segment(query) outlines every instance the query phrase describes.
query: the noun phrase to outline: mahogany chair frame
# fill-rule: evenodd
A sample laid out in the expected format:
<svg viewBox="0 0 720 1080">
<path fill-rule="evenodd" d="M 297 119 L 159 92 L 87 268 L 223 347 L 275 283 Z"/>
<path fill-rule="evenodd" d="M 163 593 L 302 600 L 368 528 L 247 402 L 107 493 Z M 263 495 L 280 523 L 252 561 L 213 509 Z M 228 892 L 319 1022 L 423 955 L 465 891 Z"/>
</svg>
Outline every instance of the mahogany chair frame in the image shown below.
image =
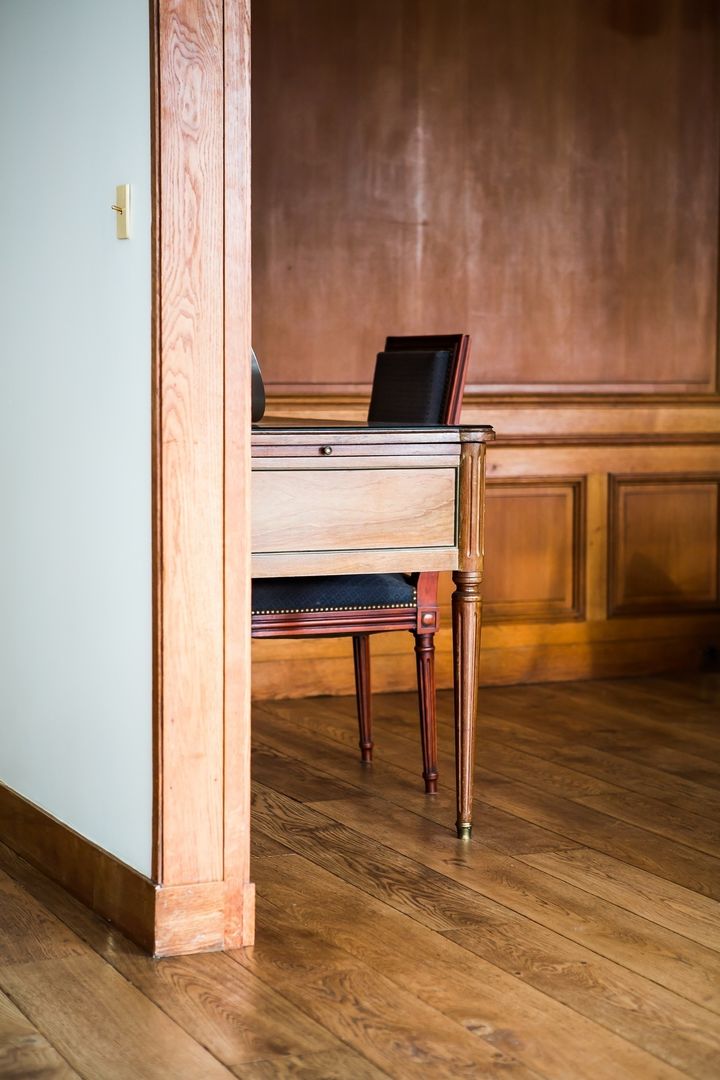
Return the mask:
<svg viewBox="0 0 720 1080">
<path fill-rule="evenodd" d="M 436 794 L 438 778 L 434 637 L 439 627 L 437 594 L 439 573 L 423 572 L 415 575 L 416 605 L 410 608 L 345 609 L 341 611 L 305 611 L 252 614 L 252 636 L 258 638 L 275 638 L 352 636 L 361 759 L 363 763 L 371 763 L 373 752 L 369 636 L 376 633 L 404 630 L 414 634 L 424 781 L 426 794 Z M 454 425 L 459 423 L 470 348 L 469 334 L 387 337 L 384 351 L 447 350 L 451 353 L 450 376 L 441 419 L 441 424 Z"/>
</svg>

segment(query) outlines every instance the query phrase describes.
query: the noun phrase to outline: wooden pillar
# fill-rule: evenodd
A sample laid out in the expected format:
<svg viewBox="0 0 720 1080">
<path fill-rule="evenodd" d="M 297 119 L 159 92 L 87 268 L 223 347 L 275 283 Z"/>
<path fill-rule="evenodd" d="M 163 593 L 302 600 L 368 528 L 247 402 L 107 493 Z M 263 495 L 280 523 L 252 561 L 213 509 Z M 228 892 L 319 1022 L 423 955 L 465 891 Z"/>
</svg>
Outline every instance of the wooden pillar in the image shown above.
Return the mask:
<svg viewBox="0 0 720 1080">
<path fill-rule="evenodd" d="M 249 5 L 246 0 L 153 0 L 154 75 L 155 397 L 154 482 L 155 564 L 155 812 L 153 880 L 157 884 L 153 950 L 159 954 L 250 944 L 252 940 L 253 889 L 249 882 L 249 366 L 250 334 L 249 162 Z"/>
</svg>

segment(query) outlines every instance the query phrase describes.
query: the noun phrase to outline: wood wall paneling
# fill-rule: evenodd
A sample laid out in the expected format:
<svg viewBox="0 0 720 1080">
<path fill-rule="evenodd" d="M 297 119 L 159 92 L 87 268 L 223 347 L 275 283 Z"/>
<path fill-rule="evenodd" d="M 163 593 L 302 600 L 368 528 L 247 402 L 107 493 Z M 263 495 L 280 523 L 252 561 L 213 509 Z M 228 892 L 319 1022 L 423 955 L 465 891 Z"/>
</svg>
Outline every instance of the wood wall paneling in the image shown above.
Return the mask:
<svg viewBox="0 0 720 1080">
<path fill-rule="evenodd" d="M 554 0 L 535 6 L 519 0 L 445 4 L 435 0 L 255 0 L 253 18 L 254 62 L 254 338 L 270 387 L 321 392 L 366 388 L 384 335 L 464 329 L 474 337 L 469 386 L 520 389 L 714 390 L 717 386 L 718 82 L 718 6 L 711 0 L 619 0 L 613 3 Z"/>
<path fill-rule="evenodd" d="M 713 0 L 613 1 L 557 0 L 534 6 L 518 0 L 444 4 L 437 0 L 254 0 L 254 332 L 272 396 L 269 407 L 284 415 L 362 419 L 373 362 L 386 334 L 466 330 L 474 337 L 463 420 L 493 425 L 499 438 L 488 454 L 488 499 L 482 677 L 486 682 L 612 675 L 697 662 L 720 642 L 720 621 L 710 604 L 717 547 L 710 490 L 668 487 L 643 526 L 629 514 L 624 543 L 647 557 L 656 541 L 690 605 L 645 602 L 638 577 L 626 574 L 608 491 L 611 475 L 647 479 L 714 476 L 720 467 L 717 324 L 720 9 Z M 255 643 L 253 687 L 257 696 L 352 691 L 352 664 L 347 642 Z M 411 652 L 399 635 L 373 638 L 373 683 L 377 689 L 410 689 L 415 681 Z M 445 581 L 437 655 L 438 685 L 450 685 L 449 584 Z M 671 503 L 690 546 L 680 551 Z M 698 567 L 691 567 L 690 545 L 699 551 Z"/>
<path fill-rule="evenodd" d="M 610 613 L 614 615 L 630 612 L 666 611 L 671 612 L 719 606 L 718 573 L 720 553 L 718 523 L 720 477 L 612 476 L 610 480 Z"/>
<path fill-rule="evenodd" d="M 487 492 L 488 511 L 486 519 L 486 569 L 483 588 L 486 620 L 511 620 L 577 618 L 582 616 L 585 557 L 584 546 L 584 481 L 580 478 L 560 482 L 534 478 L 510 483 L 490 482 Z"/>
<path fill-rule="evenodd" d="M 711 586 L 712 560 L 717 558 L 717 534 L 713 525 L 713 501 L 706 487 L 720 476 L 720 438 L 669 446 L 662 437 L 624 445 L 621 431 L 596 443 L 544 440 L 527 425 L 528 441 L 500 441 L 488 449 L 489 484 L 486 521 L 485 596 L 481 681 L 487 684 L 641 673 L 699 665 L 720 646 L 720 612 L 701 603 L 686 609 L 660 604 L 608 620 L 608 567 L 615 573 L 618 531 L 612 523 L 609 475 L 639 480 L 638 489 L 660 484 L 665 501 L 660 523 L 698 544 L 708 593 Z M 349 641 L 254 642 L 253 689 L 256 698 L 353 692 L 352 656 Z M 400 635 L 379 635 L 372 640 L 373 687 L 377 690 L 412 690 L 415 677 L 411 642 Z M 438 686 L 451 686 L 450 575 L 440 576 L 441 629 L 436 638 Z M 671 573 L 681 573 L 672 566 L 672 548 L 661 541 L 663 560 L 671 559 Z M 715 405 L 715 427 L 720 426 L 720 406 Z M 663 475 L 670 464 L 680 472 Z M 686 500 L 684 481 L 692 481 Z"/>
</svg>

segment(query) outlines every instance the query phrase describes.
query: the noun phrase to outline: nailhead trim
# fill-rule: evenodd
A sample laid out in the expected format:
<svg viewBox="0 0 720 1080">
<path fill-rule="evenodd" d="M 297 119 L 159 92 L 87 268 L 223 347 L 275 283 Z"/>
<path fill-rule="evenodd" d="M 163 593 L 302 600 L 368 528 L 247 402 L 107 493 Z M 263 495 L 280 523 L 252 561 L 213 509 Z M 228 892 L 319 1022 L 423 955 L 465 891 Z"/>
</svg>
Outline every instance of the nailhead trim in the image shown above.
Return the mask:
<svg viewBox="0 0 720 1080">
<path fill-rule="evenodd" d="M 308 613 L 318 613 L 348 611 L 381 610 L 386 609 L 411 609 L 417 606 L 417 598 L 416 591 L 414 588 L 413 593 L 413 602 L 405 604 L 390 604 L 366 605 L 355 607 L 316 607 L 300 609 L 295 608 L 289 609 L 279 609 L 257 610 L 252 611 L 253 615 L 295 614 Z"/>
</svg>

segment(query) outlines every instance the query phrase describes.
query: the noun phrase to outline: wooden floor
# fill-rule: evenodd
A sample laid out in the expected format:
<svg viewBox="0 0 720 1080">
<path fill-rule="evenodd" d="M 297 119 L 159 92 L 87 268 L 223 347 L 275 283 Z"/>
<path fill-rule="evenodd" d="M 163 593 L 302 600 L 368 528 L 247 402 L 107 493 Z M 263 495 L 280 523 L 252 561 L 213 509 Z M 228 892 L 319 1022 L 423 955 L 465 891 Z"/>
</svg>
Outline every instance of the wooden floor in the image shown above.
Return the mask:
<svg viewBox="0 0 720 1080">
<path fill-rule="evenodd" d="M 216 1077 L 363 1080 L 375 1077 L 487 1077 L 608 1080 L 720 1076 L 720 681 L 711 675 L 684 680 L 664 678 L 489 689 L 482 691 L 475 841 L 462 845 L 453 836 L 451 700 L 440 695 L 443 794 L 433 799 L 421 795 L 414 698 L 409 694 L 376 698 L 376 765 L 364 769 L 356 761 L 353 701 L 341 698 L 265 704 L 255 709 L 255 877 L 258 888 L 258 941 L 254 950 L 154 962 L 4 848 L 0 853 L 0 1077 L 84 1077 L 90 1080 L 212 1080 Z"/>
</svg>

